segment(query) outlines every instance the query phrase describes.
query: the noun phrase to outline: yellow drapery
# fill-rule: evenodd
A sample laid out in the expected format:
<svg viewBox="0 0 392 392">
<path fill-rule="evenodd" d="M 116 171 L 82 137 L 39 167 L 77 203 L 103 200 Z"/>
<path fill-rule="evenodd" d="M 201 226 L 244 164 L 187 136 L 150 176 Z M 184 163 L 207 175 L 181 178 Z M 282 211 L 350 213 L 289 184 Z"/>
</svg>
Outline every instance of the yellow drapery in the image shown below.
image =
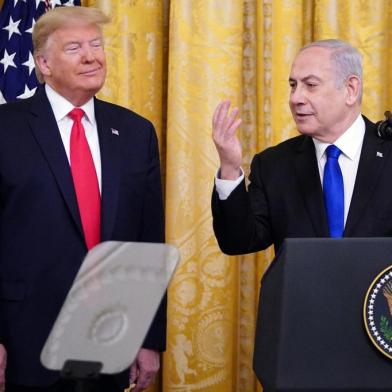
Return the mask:
<svg viewBox="0 0 392 392">
<path fill-rule="evenodd" d="M 134 109 L 153 121 L 160 137 L 165 179 L 167 241 L 177 245 L 181 249 L 182 260 L 169 289 L 168 330 L 168 348 L 163 360 L 162 383 L 154 390 L 173 391 L 261 391 L 252 373 L 251 363 L 259 280 L 273 255 L 271 250 L 259 254 L 234 258 L 221 255 L 211 229 L 210 196 L 214 176 L 218 161 L 211 139 L 211 113 L 220 99 L 228 99 L 240 107 L 244 121 L 241 127 L 241 137 L 244 149 L 244 166 L 247 172 L 253 153 L 296 134 L 287 103 L 289 90 L 287 80 L 292 59 L 302 45 L 315 39 L 342 38 L 357 46 L 364 57 L 364 93 L 363 112 L 373 119 L 381 119 L 384 110 L 392 106 L 392 91 L 387 87 L 392 76 L 389 65 L 391 33 L 388 24 L 392 11 L 392 5 L 389 1 L 301 0 L 166 0 L 96 0 L 84 5 L 96 5 L 112 15 L 114 23 L 106 29 L 109 75 L 102 97 Z"/>
<path fill-rule="evenodd" d="M 153 121 L 159 134 L 165 184 L 167 241 L 179 246 L 183 259 L 169 289 L 168 328 L 168 348 L 163 360 L 162 382 L 150 390 L 177 391 L 260 391 L 252 372 L 251 362 L 259 279 L 274 254 L 270 251 L 244 257 L 227 257 L 220 253 L 212 232 L 209 201 L 214 175 L 218 162 L 210 136 L 211 115 L 218 101 L 227 98 L 240 107 L 244 121 L 241 130 L 244 152 L 244 167 L 247 172 L 253 153 L 296 134 L 287 103 L 289 90 L 287 80 L 292 59 L 302 45 L 315 39 L 340 38 L 350 41 L 364 55 L 364 88 L 363 113 L 374 120 L 381 119 L 385 109 L 392 108 L 392 91 L 389 87 L 392 76 L 391 27 L 392 2 L 385 0 L 82 0 L 83 5 L 99 7 L 112 16 L 113 23 L 105 29 L 109 71 L 107 83 L 100 97 L 133 109 Z"/>
</svg>

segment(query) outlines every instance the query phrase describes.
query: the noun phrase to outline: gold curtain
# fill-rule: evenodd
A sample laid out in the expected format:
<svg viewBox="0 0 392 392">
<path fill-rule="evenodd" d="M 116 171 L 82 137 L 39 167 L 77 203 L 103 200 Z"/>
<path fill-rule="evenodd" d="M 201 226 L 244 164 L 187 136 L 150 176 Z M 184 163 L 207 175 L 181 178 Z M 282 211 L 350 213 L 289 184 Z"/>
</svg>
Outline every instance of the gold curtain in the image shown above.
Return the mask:
<svg viewBox="0 0 392 392">
<path fill-rule="evenodd" d="M 364 57 L 364 113 L 374 120 L 381 119 L 384 110 L 392 106 L 392 91 L 388 88 L 391 77 L 391 30 L 388 23 L 391 19 L 392 5 L 388 0 L 227 0 L 85 0 L 84 5 L 95 5 L 112 15 L 113 23 L 105 30 L 109 67 L 108 81 L 100 97 L 134 109 L 154 122 L 160 138 L 165 188 L 167 241 L 178 246 L 183 258 L 169 289 L 168 328 L 168 347 L 163 359 L 162 381 L 150 390 L 175 391 L 261 391 L 252 371 L 252 356 L 259 285 L 260 278 L 273 256 L 272 251 L 240 257 L 227 257 L 219 251 L 212 232 L 210 206 L 210 196 L 218 160 L 211 138 L 211 116 L 216 105 L 221 99 L 230 99 L 234 105 L 240 107 L 243 120 L 240 133 L 244 150 L 244 168 L 248 173 L 250 161 L 255 152 L 295 135 L 295 127 L 287 104 L 289 91 L 287 81 L 292 59 L 301 46 L 313 40 L 327 38 L 342 38 L 357 46 Z"/>
<path fill-rule="evenodd" d="M 392 2 L 386 0 L 82 0 L 83 5 L 99 7 L 112 16 L 113 23 L 105 29 L 109 73 L 107 82 L 100 97 L 133 109 L 154 122 L 160 139 L 166 199 L 166 225 L 167 241 L 178 246 L 183 258 L 169 289 L 168 328 L 168 347 L 163 359 L 162 382 L 158 382 L 150 391 L 254 391 L 261 390 L 253 375 L 251 363 L 259 283 L 259 279 L 273 256 L 271 250 L 254 255 L 239 257 L 226 257 L 219 251 L 211 227 L 210 196 L 218 161 L 211 138 L 211 115 L 219 100 L 228 99 L 241 108 L 243 120 L 240 133 L 244 150 L 244 169 L 248 172 L 250 160 L 256 152 L 296 134 L 287 103 L 289 90 L 287 80 L 292 59 L 302 45 L 313 40 L 327 38 L 341 38 L 349 41 L 360 50 L 364 57 L 364 88 L 363 113 L 374 120 L 381 119 L 384 110 L 392 107 L 391 28 Z"/>
</svg>

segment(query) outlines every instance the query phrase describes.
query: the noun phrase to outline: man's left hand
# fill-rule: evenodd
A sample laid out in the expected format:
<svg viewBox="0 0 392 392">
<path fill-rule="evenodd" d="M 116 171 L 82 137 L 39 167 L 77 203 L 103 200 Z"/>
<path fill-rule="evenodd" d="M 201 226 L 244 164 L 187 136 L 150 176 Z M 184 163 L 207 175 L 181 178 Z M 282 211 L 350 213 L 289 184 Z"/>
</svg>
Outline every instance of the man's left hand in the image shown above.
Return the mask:
<svg viewBox="0 0 392 392">
<path fill-rule="evenodd" d="M 130 384 L 136 383 L 136 387 L 131 392 L 139 392 L 144 390 L 150 386 L 153 382 L 158 371 L 160 367 L 160 359 L 159 352 L 154 350 L 147 349 L 141 348 L 134 362 L 131 366 L 130 373 Z"/>
</svg>

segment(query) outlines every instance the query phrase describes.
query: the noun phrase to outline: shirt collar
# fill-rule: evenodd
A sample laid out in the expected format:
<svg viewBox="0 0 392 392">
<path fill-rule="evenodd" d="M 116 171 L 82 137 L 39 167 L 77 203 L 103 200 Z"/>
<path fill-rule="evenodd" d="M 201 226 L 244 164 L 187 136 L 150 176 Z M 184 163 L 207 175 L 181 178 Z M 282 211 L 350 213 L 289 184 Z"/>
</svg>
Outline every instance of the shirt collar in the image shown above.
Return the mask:
<svg viewBox="0 0 392 392">
<path fill-rule="evenodd" d="M 74 107 L 70 102 L 58 93 L 50 86 L 47 84 L 45 84 L 45 90 L 56 120 L 58 122 L 65 118 L 68 114 Z M 92 124 L 95 124 L 94 99 L 92 98 L 80 107 L 84 111 L 88 121 Z"/>
<path fill-rule="evenodd" d="M 358 150 L 362 144 L 365 132 L 365 123 L 361 114 L 359 114 L 355 121 L 351 125 L 333 144 L 339 148 L 345 156 L 347 156 L 350 160 L 354 159 Z M 313 138 L 314 145 L 315 145 L 317 160 L 320 161 L 324 154 L 326 149 L 331 143 L 325 143 Z"/>
</svg>

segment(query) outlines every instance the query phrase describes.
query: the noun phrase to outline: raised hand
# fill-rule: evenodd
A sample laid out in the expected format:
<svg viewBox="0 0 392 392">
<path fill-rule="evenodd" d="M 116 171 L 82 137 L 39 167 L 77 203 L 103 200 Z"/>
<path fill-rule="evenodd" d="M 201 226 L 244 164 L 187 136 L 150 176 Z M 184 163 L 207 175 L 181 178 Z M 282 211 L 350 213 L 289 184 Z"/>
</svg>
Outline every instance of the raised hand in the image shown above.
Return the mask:
<svg viewBox="0 0 392 392">
<path fill-rule="evenodd" d="M 230 105 L 230 101 L 224 101 L 219 104 L 215 110 L 212 123 L 213 127 L 213 139 L 220 158 L 220 179 L 235 180 L 240 176 L 240 168 L 242 161 L 242 148 L 236 132 L 242 121 L 241 118 L 236 118 L 239 110 L 236 106 L 229 114 Z"/>
</svg>

